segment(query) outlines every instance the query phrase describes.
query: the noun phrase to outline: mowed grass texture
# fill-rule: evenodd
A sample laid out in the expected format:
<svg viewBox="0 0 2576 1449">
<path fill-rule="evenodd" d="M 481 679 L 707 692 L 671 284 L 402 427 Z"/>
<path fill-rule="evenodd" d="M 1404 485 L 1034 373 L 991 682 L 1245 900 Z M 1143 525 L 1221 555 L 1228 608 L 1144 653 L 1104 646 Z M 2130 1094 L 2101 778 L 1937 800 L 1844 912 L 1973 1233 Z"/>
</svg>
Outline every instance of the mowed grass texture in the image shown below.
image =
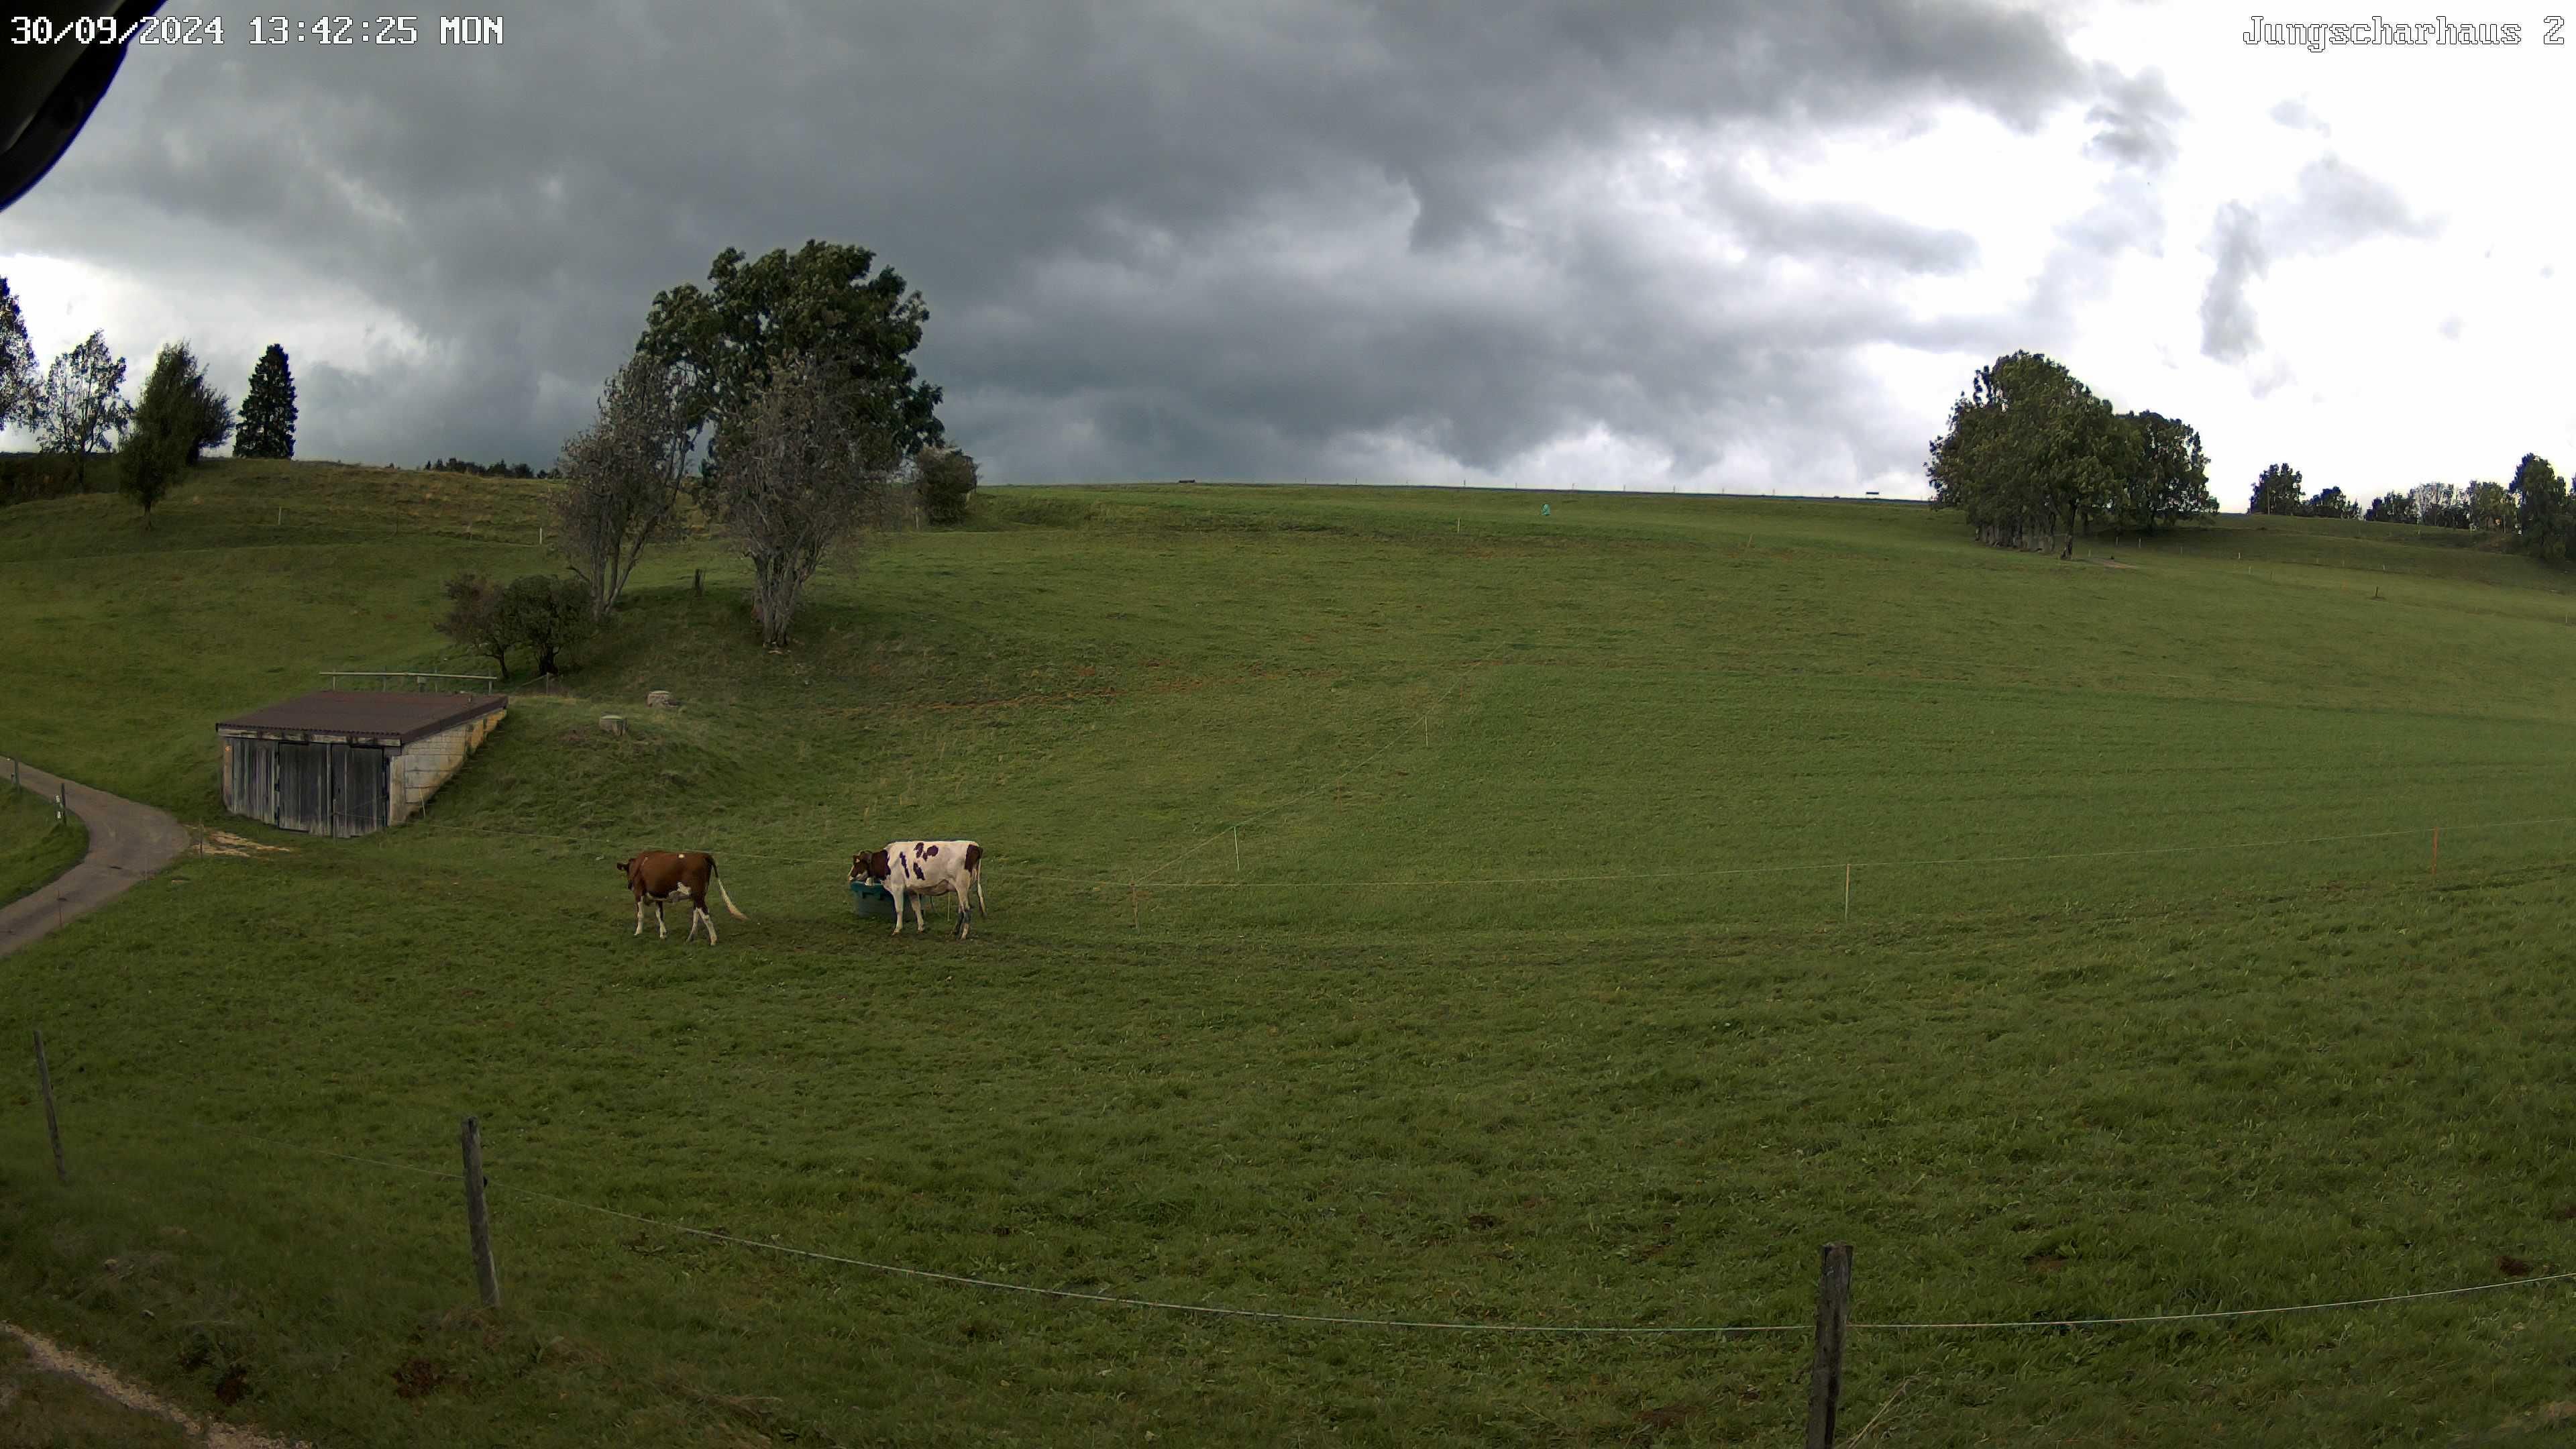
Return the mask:
<svg viewBox="0 0 2576 1449">
<path fill-rule="evenodd" d="M 654 554 L 616 631 L 556 693 L 518 693 L 510 718 L 419 825 L 353 842 L 228 826 L 283 851 L 191 859 L 0 971 L 6 1020 L 46 1028 L 75 1182 L 54 1184 L 30 1078 L 0 1125 L 0 1269 L 28 1326 L 92 1349 L 199 1411 L 347 1444 L 1778 1443 L 1800 1432 L 1818 1246 L 1854 1242 L 1860 1323 L 2033 1323 L 2314 1303 L 2538 1278 L 2576 1268 L 2569 973 L 2568 579 L 2432 532 L 2225 524 L 2072 563 L 1975 549 L 1948 517 L 1903 507 L 1550 495 L 1287 489 L 991 490 L 973 529 L 894 538 L 827 568 L 788 652 L 756 647 L 736 563 L 702 540 Z M 456 568 L 539 569 L 532 484 L 311 466 L 232 465 L 165 504 L 147 537 L 107 498 L 0 511 L 0 592 L 25 686 L 0 694 L 0 735 L 49 768 L 214 822 L 212 721 L 317 684 L 316 669 L 432 667 L 437 580 Z M 1856 1330 L 1843 1421 L 1870 1443 L 2546 1443 L 2568 1431 L 2576 1333 L 2564 1283 L 2364 1308 L 2131 1326 Z M 965 943 L 854 920 L 842 882 L 850 852 L 905 835 L 983 840 L 993 909 Z M 748 922 L 721 915 L 721 946 L 637 939 L 612 862 L 642 846 L 710 848 Z M 1228 1318 L 1004 1292 L 674 1232 L 658 1222 L 871 1263 L 1128 1299 L 1412 1323 L 1791 1330 L 1746 1334 L 1548 1335 Z M 481 1117 L 505 1306 L 478 1310 L 454 1173 L 457 1120 Z"/>
</svg>

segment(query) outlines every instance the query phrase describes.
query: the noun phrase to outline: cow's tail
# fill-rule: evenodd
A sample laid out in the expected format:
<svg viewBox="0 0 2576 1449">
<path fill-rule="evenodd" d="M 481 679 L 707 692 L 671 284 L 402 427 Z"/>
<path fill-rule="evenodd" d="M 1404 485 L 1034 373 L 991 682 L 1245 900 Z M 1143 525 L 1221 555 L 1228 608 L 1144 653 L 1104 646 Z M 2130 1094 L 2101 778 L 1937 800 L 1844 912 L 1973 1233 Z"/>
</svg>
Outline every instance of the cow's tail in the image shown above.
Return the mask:
<svg viewBox="0 0 2576 1449">
<path fill-rule="evenodd" d="M 735 906 L 721 882 L 720 873 L 710 861 L 710 880 L 715 886 L 726 909 L 738 920 L 747 920 L 746 916 Z"/>
</svg>

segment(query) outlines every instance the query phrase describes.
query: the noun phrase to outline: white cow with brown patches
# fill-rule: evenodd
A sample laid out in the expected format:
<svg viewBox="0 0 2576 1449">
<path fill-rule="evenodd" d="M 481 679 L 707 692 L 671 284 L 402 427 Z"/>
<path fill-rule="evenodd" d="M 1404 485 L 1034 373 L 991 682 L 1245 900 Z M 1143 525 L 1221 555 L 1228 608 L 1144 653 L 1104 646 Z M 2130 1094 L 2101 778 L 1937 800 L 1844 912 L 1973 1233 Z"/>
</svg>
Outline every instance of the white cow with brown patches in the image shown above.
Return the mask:
<svg viewBox="0 0 2576 1449">
<path fill-rule="evenodd" d="M 911 900 L 917 933 L 927 933 L 921 903 L 926 896 L 955 895 L 958 906 L 957 936 L 962 939 L 969 934 L 968 892 L 973 892 L 977 909 L 984 905 L 981 883 L 982 847 L 974 841 L 895 841 L 881 850 L 854 855 L 850 881 L 866 880 L 883 888 L 894 898 L 895 935 L 900 936 L 905 902 Z"/>
</svg>

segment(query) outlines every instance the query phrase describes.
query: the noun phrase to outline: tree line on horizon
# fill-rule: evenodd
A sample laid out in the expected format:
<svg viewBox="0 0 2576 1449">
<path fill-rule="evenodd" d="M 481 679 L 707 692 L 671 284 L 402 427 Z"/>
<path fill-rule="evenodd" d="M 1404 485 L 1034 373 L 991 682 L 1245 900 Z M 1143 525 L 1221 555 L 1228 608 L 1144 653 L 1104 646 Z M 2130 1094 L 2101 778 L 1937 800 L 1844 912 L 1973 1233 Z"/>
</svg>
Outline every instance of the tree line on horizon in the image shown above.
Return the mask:
<svg viewBox="0 0 2576 1449">
<path fill-rule="evenodd" d="M 513 464 L 500 460 L 488 465 L 457 457 L 451 457 L 423 463 L 421 472 L 451 472 L 478 476 L 533 480 L 551 480 L 560 476 L 553 468 L 535 468 L 524 462 Z"/>
<path fill-rule="evenodd" d="M 937 412 L 942 390 L 919 379 L 911 362 L 929 313 L 922 296 L 862 247 L 816 241 L 753 259 L 729 247 L 710 265 L 707 288 L 687 284 L 656 294 L 633 353 L 602 390 L 598 422 L 567 439 L 555 469 L 447 458 L 426 469 L 555 481 L 553 538 L 573 577 L 530 575 L 503 585 L 471 575 L 449 580 L 447 636 L 507 668 L 511 649 L 532 649 L 542 672 L 611 617 L 643 549 L 670 534 L 685 502 L 734 540 L 753 569 L 752 603 L 764 645 L 783 648 L 806 585 L 830 551 L 876 529 L 962 522 L 978 480 L 974 458 L 949 445 Z M 39 436 L 37 460 L 0 458 L 0 502 L 17 492 L 14 463 L 69 461 L 73 491 L 85 490 L 90 459 L 114 456 L 120 485 L 142 507 L 144 525 L 187 467 L 230 440 L 236 457 L 292 458 L 297 411 L 287 352 L 272 343 L 251 375 L 239 410 L 210 380 L 185 341 L 163 347 L 137 401 L 125 399 L 126 363 L 97 331 L 38 372 L 19 300 L 0 278 L 0 426 L 23 418 Z"/>
<path fill-rule="evenodd" d="M 2125 534 L 2149 534 L 2220 511 L 2207 486 L 2207 461 L 2198 433 L 2181 421 L 2150 412 L 2118 413 L 2061 365 L 2041 354 L 2021 350 L 1980 369 L 1951 409 L 1948 430 L 1932 442 L 1926 471 L 1934 489 L 1933 507 L 1959 509 L 1982 543 L 2071 554 L 2075 536 L 2106 528 Z M 2439 482 L 2383 493 L 2365 509 L 2333 485 L 2307 495 L 2302 474 L 2288 463 L 2267 464 L 2253 484 L 2247 514 L 2349 519 L 2510 533 L 2518 549 L 2549 562 L 2576 558 L 2576 511 L 2566 482 L 2543 457 L 2525 454 L 2508 485 L 2479 480 L 2464 487 Z"/>
<path fill-rule="evenodd" d="M 153 510 L 183 473 L 209 451 L 231 441 L 235 457 L 292 458 L 296 417 L 295 392 L 287 353 L 273 342 L 253 368 L 238 412 L 227 395 L 212 385 L 186 341 L 162 346 L 137 400 L 124 397 L 127 363 L 96 330 L 38 372 L 20 301 L 0 277 L 0 427 L 22 421 L 38 436 L 38 467 L 30 470 L 11 458 L 0 475 L 0 502 L 51 491 L 86 491 L 89 460 L 105 454 L 115 461 L 117 486 L 140 505 L 147 530 Z M 65 489 L 59 464 L 67 458 L 71 476 Z"/>
</svg>

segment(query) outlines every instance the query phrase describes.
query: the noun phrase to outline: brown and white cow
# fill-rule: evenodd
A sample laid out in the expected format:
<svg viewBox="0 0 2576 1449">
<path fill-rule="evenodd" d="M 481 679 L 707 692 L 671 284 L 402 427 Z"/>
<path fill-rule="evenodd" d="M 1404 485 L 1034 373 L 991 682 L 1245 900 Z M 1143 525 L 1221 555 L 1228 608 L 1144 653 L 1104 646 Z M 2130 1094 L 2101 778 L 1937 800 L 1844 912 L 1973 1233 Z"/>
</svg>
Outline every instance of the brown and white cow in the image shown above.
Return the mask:
<svg viewBox="0 0 2576 1449">
<path fill-rule="evenodd" d="M 972 890 L 978 909 L 984 905 L 981 881 L 982 847 L 974 841 L 895 841 L 878 851 L 854 855 L 850 881 L 865 879 L 886 889 L 894 900 L 894 934 L 900 935 L 906 897 L 911 899 L 917 933 L 926 933 L 921 901 L 927 897 L 953 893 L 958 903 L 957 937 L 969 935 L 968 892 Z"/>
<path fill-rule="evenodd" d="M 662 914 L 665 902 L 686 895 L 691 907 L 688 940 L 693 940 L 700 920 L 704 922 L 711 946 L 716 943 L 716 925 L 707 905 L 708 891 L 712 885 L 728 911 L 738 920 L 747 920 L 722 886 L 713 856 L 703 852 L 647 851 L 617 864 L 629 884 L 636 904 L 635 935 L 641 936 L 645 904 L 651 901 L 661 938 L 667 939 L 667 924 Z"/>
</svg>

